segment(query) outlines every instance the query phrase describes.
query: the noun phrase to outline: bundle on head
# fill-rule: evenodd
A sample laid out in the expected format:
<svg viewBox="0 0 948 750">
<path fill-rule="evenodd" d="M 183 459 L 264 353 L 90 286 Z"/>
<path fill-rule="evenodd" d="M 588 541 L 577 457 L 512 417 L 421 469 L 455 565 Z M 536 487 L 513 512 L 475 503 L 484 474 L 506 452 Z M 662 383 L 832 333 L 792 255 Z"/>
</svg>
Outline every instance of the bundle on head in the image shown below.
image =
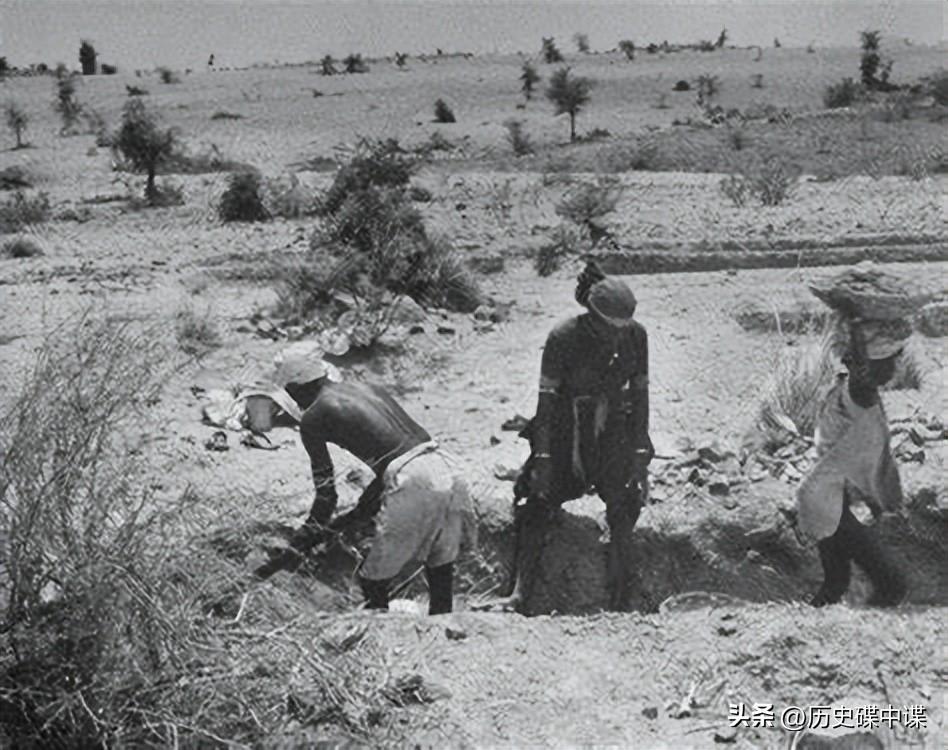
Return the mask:
<svg viewBox="0 0 948 750">
<path fill-rule="evenodd" d="M 884 271 L 871 262 L 865 262 L 847 269 L 831 278 L 809 285 L 812 293 L 831 308 L 847 317 L 858 316 L 864 319 L 877 321 L 903 319 L 914 313 L 931 299 L 931 295 L 913 293 L 904 280 Z"/>
</svg>

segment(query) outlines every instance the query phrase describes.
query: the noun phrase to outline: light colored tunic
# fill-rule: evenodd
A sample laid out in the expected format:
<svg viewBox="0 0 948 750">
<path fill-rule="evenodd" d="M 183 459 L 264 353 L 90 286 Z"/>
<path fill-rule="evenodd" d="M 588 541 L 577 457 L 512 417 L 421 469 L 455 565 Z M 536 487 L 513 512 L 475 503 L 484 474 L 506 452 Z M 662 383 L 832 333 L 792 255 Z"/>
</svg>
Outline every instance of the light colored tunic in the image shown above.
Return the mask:
<svg viewBox="0 0 948 750">
<path fill-rule="evenodd" d="M 392 461 L 385 471 L 382 505 L 377 517 L 376 534 L 370 551 L 360 568 L 360 576 L 370 580 L 386 580 L 404 573 L 408 576 L 421 566 L 436 567 L 455 561 L 462 550 L 473 547 L 476 537 L 473 508 L 468 485 L 458 473 L 455 460 L 433 440 L 420 445 Z"/>
<path fill-rule="evenodd" d="M 841 518 L 847 484 L 859 491 L 860 496 L 877 512 L 896 509 L 901 501 L 901 490 L 897 470 L 890 453 L 888 422 L 880 402 L 865 409 L 854 402 L 849 393 L 847 375 L 839 375 L 824 400 L 817 418 L 815 437 L 818 460 L 797 489 L 798 518 L 801 529 L 819 541 L 836 533 Z"/>
</svg>

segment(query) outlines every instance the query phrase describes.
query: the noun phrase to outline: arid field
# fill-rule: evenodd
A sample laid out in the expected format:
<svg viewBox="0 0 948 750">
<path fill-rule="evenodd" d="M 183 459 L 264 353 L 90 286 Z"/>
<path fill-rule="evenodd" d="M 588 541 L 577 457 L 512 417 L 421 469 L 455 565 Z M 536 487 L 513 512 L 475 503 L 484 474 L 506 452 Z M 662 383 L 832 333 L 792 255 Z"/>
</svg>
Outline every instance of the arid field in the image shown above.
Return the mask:
<svg viewBox="0 0 948 750">
<path fill-rule="evenodd" d="M 946 373 L 948 106 L 925 87 L 944 67 L 944 49 L 886 46 L 897 91 L 875 91 L 845 107 L 825 107 L 826 87 L 859 75 L 859 49 L 735 49 L 566 55 L 572 73 L 596 81 L 577 118 L 577 143 L 543 93 L 556 66 L 533 60 L 542 78 L 528 102 L 521 91 L 521 57 L 448 56 L 369 61 L 367 73 L 321 76 L 319 66 L 177 72 L 167 84 L 155 70 L 76 78 L 75 97 L 84 113 L 63 133 L 53 73 L 0 80 L 0 106 L 14 101 L 28 117 L 21 149 L 9 131 L 0 140 L 0 175 L 18 175 L 28 186 L 0 190 L 0 452 L 0 582 L 6 623 L 0 635 L 0 711 L 0 746 L 220 746 L 467 745 L 787 748 L 792 737 L 780 727 L 729 728 L 728 704 L 926 706 L 926 727 L 883 726 L 875 733 L 885 748 L 942 748 L 948 735 L 948 400 Z M 309 461 L 294 427 L 277 425 L 256 447 L 227 429 L 225 451 L 207 447 L 218 428 L 201 421 L 209 393 L 264 376 L 281 348 L 329 324 L 288 314 L 301 292 L 287 280 L 321 276 L 331 262 L 311 241 L 327 222 L 316 208 L 364 139 L 395 139 L 414 166 L 409 193 L 428 233 L 446 246 L 475 303 L 397 299 L 389 327 L 370 344 L 328 357 L 345 378 L 381 383 L 466 467 L 477 505 L 481 548 L 462 564 L 454 615 L 427 618 L 423 582 L 405 588 L 401 610 L 379 615 L 361 610 L 353 556 L 338 550 L 258 584 L 247 577 L 303 521 L 313 495 Z M 862 260 L 875 260 L 935 299 L 942 316 L 917 320 L 906 367 L 884 398 L 906 496 L 905 508 L 877 524 L 909 578 L 909 600 L 891 612 L 865 607 L 866 583 L 857 572 L 848 603 L 815 611 L 805 603 L 821 581 L 818 554 L 795 527 L 794 489 L 807 462 L 806 440 L 761 457 L 752 437 L 762 403 L 791 368 L 817 346 L 826 315 L 806 284 Z M 534 414 L 542 343 L 555 322 L 575 313 L 574 280 L 588 256 L 627 280 L 638 298 L 637 317 L 649 331 L 653 488 L 633 538 L 636 554 L 634 612 L 606 612 L 604 509 L 596 497 L 566 504 L 528 616 L 470 611 L 506 586 L 512 546 L 512 480 L 530 448 L 505 421 Z M 127 170 L 113 144 L 130 98 L 176 132 L 182 158 L 159 167 L 157 183 L 178 205 L 144 206 L 145 175 Z M 218 209 L 230 179 L 253 168 L 273 197 L 268 221 L 222 221 Z M 368 471 L 349 455 L 335 450 L 341 506 L 355 503 Z M 562 207 L 579 194 L 610 204 L 589 227 Z M 505 122 L 520 120 L 532 152 L 514 156 Z M 49 205 L 28 221 L 13 206 L 17 194 Z M 695 103 L 701 76 L 715 76 L 710 109 Z M 437 98 L 453 109 L 456 123 L 433 122 Z M 787 193 L 767 202 L 755 193 L 764 182 Z M 741 201 L 727 195 L 726 180 L 744 185 Z"/>
</svg>

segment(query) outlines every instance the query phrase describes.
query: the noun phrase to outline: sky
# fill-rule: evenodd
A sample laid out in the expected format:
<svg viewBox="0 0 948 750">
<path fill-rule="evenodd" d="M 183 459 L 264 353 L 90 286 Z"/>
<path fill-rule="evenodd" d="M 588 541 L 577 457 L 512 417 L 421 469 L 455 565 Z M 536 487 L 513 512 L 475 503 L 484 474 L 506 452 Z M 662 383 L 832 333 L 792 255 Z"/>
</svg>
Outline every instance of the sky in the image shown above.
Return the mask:
<svg viewBox="0 0 948 750">
<path fill-rule="evenodd" d="M 99 60 L 127 69 L 159 66 L 202 68 L 212 52 L 219 67 L 315 60 L 327 54 L 339 57 L 354 51 L 370 56 L 434 51 L 488 53 L 538 50 L 541 36 L 554 36 L 562 48 L 572 48 L 571 37 L 578 32 L 587 33 L 593 49 L 613 49 L 619 39 L 631 38 L 640 47 L 650 41 L 690 42 L 716 38 L 722 27 L 728 28 L 729 44 L 771 46 L 777 36 L 784 46 L 855 46 L 859 29 L 878 28 L 890 39 L 909 39 L 918 44 L 937 44 L 945 42 L 946 0 L 655 0 L 624 0 L 572 2 L 557 0 L 427 0 L 173 0 L 0 0 L 0 53 L 13 65 L 65 62 L 76 68 L 80 37 L 90 39 L 99 53 Z"/>
</svg>

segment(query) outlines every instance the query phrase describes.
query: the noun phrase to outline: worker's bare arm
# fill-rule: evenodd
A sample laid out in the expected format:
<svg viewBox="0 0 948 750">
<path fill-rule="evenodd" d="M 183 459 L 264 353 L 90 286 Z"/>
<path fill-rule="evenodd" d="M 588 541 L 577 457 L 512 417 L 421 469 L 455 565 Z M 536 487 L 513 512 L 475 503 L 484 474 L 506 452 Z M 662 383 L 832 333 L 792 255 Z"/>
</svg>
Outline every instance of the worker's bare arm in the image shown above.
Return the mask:
<svg viewBox="0 0 948 750">
<path fill-rule="evenodd" d="M 307 411 L 301 424 L 301 436 L 303 444 L 310 458 L 312 474 L 315 491 L 315 497 L 308 522 L 314 522 L 320 526 L 325 526 L 335 510 L 337 503 L 337 495 L 335 485 L 334 467 L 327 445 L 331 415 L 323 414 L 319 408 Z"/>
</svg>

